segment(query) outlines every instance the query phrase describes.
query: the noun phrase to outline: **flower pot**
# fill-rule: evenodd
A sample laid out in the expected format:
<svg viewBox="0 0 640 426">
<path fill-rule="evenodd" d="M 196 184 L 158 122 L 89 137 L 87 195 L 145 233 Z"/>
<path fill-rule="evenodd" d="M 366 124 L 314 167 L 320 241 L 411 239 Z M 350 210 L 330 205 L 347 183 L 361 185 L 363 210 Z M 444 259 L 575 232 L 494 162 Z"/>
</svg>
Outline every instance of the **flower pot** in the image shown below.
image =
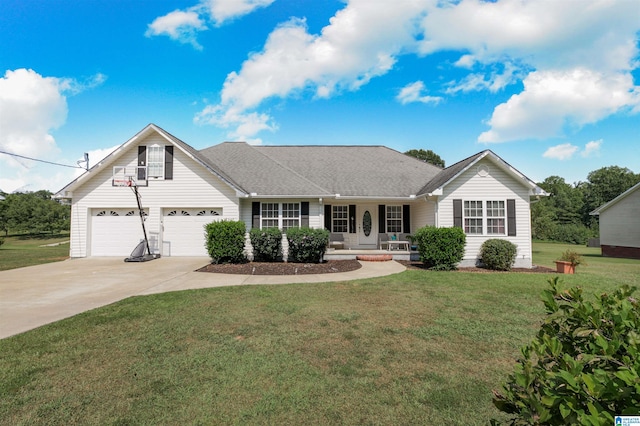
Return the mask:
<svg viewBox="0 0 640 426">
<path fill-rule="evenodd" d="M 558 273 L 569 274 L 574 274 L 575 270 L 575 264 L 574 266 L 571 262 L 563 261 L 555 261 L 557 270 Z"/>
</svg>

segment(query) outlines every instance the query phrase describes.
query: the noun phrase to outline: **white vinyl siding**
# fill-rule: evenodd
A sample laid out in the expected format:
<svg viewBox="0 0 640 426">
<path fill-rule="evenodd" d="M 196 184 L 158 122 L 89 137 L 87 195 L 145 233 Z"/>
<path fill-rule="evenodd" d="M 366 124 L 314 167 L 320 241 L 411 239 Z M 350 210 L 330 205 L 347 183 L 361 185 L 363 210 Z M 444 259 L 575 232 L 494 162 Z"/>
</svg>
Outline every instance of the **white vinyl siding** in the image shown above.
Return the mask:
<svg viewBox="0 0 640 426">
<path fill-rule="evenodd" d="M 496 201 L 515 199 L 516 227 L 516 236 L 479 234 L 467 234 L 464 259 L 461 266 L 474 266 L 482 243 L 490 238 L 501 238 L 512 242 L 518 247 L 515 267 L 530 267 L 532 262 L 530 220 L 529 188 L 522 183 L 520 179 L 505 171 L 491 161 L 485 158 L 481 160 L 444 187 L 444 192 L 438 202 L 436 227 L 454 227 L 453 199 L 467 200 Z M 479 164 L 489 166 L 489 174 L 483 177 L 477 173 Z"/>
<path fill-rule="evenodd" d="M 504 200 L 489 200 L 485 201 L 481 200 L 472 200 L 474 201 L 465 200 L 463 211 L 463 227 L 466 234 L 471 235 L 505 235 L 506 212 Z"/>
<path fill-rule="evenodd" d="M 150 180 L 148 186 L 139 188 L 143 206 L 150 214 L 145 224 L 149 238 L 158 241 L 158 251 L 162 246 L 161 242 L 162 228 L 162 213 L 164 208 L 175 207 L 196 208 L 200 206 L 214 206 L 223 210 L 225 219 L 239 220 L 239 203 L 236 191 L 186 154 L 177 145 L 174 149 L 173 170 L 173 180 Z M 92 208 L 122 208 L 137 209 L 135 196 L 130 188 L 112 186 L 112 174 L 113 166 L 138 166 L 138 145 L 155 145 L 164 146 L 170 143 L 163 136 L 153 133 L 128 147 L 114 162 L 104 166 L 103 170 L 93 170 L 93 176 L 73 192 L 71 241 L 70 253 L 71 257 L 84 257 L 90 255 L 90 221 Z"/>
<path fill-rule="evenodd" d="M 624 198 L 602 211 L 599 216 L 600 236 L 600 243 L 603 245 L 625 247 L 640 247 L 640 189 L 636 189 Z"/>
</svg>

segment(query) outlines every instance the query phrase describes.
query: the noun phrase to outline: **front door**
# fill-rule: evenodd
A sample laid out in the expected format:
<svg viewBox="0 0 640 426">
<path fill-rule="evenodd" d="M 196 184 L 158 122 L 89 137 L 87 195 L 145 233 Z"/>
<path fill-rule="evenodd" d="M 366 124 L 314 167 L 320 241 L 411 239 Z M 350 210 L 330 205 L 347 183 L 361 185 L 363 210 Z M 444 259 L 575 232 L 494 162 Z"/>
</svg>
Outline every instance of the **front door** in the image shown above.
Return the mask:
<svg viewBox="0 0 640 426">
<path fill-rule="evenodd" d="M 358 245 L 364 248 L 377 248 L 378 240 L 378 230 L 377 205 L 358 205 L 357 209 L 358 237 Z"/>
</svg>

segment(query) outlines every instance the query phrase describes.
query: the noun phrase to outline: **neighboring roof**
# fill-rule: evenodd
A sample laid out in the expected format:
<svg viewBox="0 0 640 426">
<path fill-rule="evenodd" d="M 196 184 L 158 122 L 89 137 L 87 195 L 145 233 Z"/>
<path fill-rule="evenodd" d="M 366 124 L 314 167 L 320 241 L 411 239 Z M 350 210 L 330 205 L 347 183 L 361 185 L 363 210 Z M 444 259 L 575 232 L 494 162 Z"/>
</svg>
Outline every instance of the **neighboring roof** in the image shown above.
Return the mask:
<svg viewBox="0 0 640 426">
<path fill-rule="evenodd" d="M 211 160 L 215 159 L 223 172 L 233 177 L 235 181 L 251 194 L 267 196 L 288 195 L 317 196 L 365 197 L 395 198 L 415 196 L 425 183 L 435 177 L 443 169 L 383 146 L 331 146 L 327 145 L 295 146 L 254 146 L 241 142 L 228 142 L 199 151 L 203 156 Z"/>
<path fill-rule="evenodd" d="M 510 174 L 520 181 L 524 186 L 529 187 L 533 195 L 549 195 L 535 183 L 490 150 L 485 150 L 458 162 L 446 168 L 440 174 L 430 181 L 419 191 L 418 195 L 441 195 L 444 187 L 470 168 L 484 158 L 488 158 L 495 164 L 506 172 Z"/>
<path fill-rule="evenodd" d="M 596 209 L 589 214 L 591 215 L 598 215 L 609 208 L 618 203 L 636 191 L 640 189 L 640 182 L 635 185 L 612 200 L 604 204 Z"/>
</svg>

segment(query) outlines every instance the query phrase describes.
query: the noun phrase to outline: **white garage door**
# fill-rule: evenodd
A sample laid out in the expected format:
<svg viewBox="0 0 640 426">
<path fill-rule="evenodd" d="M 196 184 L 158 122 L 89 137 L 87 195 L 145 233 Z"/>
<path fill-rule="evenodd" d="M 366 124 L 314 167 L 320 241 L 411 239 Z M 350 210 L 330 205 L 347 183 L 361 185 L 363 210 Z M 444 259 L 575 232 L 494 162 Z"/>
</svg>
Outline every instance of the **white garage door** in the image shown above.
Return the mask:
<svg viewBox="0 0 640 426">
<path fill-rule="evenodd" d="M 222 209 L 218 208 L 180 208 L 176 209 L 163 209 L 163 235 L 162 254 L 165 256 L 208 256 L 205 244 L 205 225 L 214 221 L 222 219 Z"/>
<path fill-rule="evenodd" d="M 93 209 L 91 219 L 91 256 L 129 256 L 140 241 L 144 239 L 143 233 L 138 210 L 128 209 Z"/>
</svg>

